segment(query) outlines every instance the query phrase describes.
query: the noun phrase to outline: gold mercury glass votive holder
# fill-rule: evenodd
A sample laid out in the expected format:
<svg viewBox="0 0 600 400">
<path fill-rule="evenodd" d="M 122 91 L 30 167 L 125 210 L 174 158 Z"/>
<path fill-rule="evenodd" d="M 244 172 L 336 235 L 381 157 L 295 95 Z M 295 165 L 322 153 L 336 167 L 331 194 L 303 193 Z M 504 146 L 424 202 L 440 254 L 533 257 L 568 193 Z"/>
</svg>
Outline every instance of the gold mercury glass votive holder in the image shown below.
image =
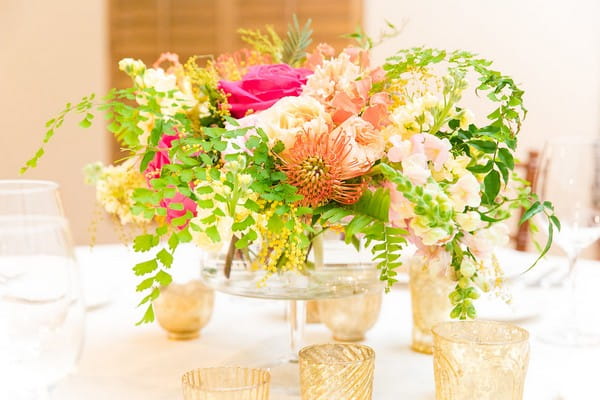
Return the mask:
<svg viewBox="0 0 600 400">
<path fill-rule="evenodd" d="M 510 324 L 488 321 L 458 321 L 441 323 L 433 328 L 434 340 L 434 369 L 436 388 L 436 400 L 522 400 L 523 391 L 529 356 L 529 335 L 526 330 Z"/>
<path fill-rule="evenodd" d="M 367 346 L 355 344 L 325 344 L 305 347 L 299 353 L 300 381 L 302 400 L 368 400 L 372 399 L 375 354 L 374 350 Z"/>
<path fill-rule="evenodd" d="M 183 284 L 173 283 L 168 286 L 161 288 L 160 295 L 153 303 L 154 308 L 157 320 L 161 327 L 167 331 L 169 339 L 178 340 L 189 340 L 198 337 L 200 331 L 208 322 L 212 314 L 214 302 L 214 291 L 208 288 L 199 281 L 194 280 Z"/>
<path fill-rule="evenodd" d="M 431 272 L 428 268 L 424 268 L 420 266 L 414 266 L 410 268 L 410 287 L 411 303 L 413 322 L 411 348 L 416 351 L 427 354 L 432 354 L 433 337 L 431 330 L 436 325 L 442 322 L 450 320 L 450 314 L 452 307 L 449 296 L 457 283 L 444 276 Z"/>
<path fill-rule="evenodd" d="M 268 370 L 264 369 L 259 369 L 235 367 L 218 367 L 214 368 L 208 368 L 198 369 L 185 373 L 182 378 L 182 385 L 184 400 L 268 400 L 269 396 L 271 376 Z"/>
<path fill-rule="evenodd" d="M 320 300 L 318 305 L 320 318 L 323 323 L 332 331 L 334 339 L 339 341 L 350 342 L 364 340 L 366 332 L 374 326 L 378 319 L 381 308 L 382 298 L 382 291 L 374 293 L 361 294 L 342 298 Z"/>
</svg>

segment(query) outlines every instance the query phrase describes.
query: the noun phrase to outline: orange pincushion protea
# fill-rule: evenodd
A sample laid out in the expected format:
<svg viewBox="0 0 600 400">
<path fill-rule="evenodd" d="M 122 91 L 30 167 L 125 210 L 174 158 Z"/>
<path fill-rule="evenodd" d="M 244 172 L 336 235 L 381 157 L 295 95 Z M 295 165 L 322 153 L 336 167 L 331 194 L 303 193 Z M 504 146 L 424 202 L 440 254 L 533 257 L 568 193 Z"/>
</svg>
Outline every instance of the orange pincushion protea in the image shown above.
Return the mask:
<svg viewBox="0 0 600 400">
<path fill-rule="evenodd" d="M 372 164 L 360 162 L 351 156 L 353 146 L 349 144 L 350 140 L 347 136 L 334 132 L 315 134 L 308 132 L 298 135 L 293 146 L 285 151 L 281 156 L 282 162 L 281 170 L 287 175 L 288 183 L 298 188 L 298 193 L 305 197 L 298 203 L 304 206 L 317 207 L 331 200 L 344 204 L 353 204 L 360 198 L 365 187 L 364 183 L 349 183 L 348 180 L 359 177 L 367 172 Z"/>
</svg>

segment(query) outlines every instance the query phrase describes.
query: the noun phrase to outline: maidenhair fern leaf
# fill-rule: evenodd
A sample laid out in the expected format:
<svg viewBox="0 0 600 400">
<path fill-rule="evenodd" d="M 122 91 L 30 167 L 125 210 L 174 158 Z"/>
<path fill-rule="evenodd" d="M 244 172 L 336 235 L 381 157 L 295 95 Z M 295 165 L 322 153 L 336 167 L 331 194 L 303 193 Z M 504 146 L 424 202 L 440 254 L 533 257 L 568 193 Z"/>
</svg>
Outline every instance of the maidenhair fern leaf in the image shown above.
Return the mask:
<svg viewBox="0 0 600 400">
<path fill-rule="evenodd" d="M 312 29 L 310 29 L 311 22 L 310 18 L 303 27 L 300 27 L 297 17 L 294 14 L 292 24 L 288 24 L 288 31 L 285 40 L 283 41 L 282 62 L 286 63 L 293 66 L 299 66 L 306 57 L 306 50 L 312 41 L 311 37 L 312 33 Z"/>
</svg>

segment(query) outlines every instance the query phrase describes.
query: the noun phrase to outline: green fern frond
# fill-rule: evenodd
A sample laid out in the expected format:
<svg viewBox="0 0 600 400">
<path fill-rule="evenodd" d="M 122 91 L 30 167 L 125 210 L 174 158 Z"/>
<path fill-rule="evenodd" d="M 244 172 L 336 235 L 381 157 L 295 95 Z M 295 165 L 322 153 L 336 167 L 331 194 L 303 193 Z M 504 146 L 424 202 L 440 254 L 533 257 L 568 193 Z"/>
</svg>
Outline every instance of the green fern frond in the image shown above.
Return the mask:
<svg viewBox="0 0 600 400">
<path fill-rule="evenodd" d="M 385 188 L 379 188 L 374 191 L 367 190 L 361 197 L 352 207 L 353 211 L 358 213 L 367 215 L 380 221 L 387 223 L 389 214 L 390 199 L 389 190 Z"/>
<path fill-rule="evenodd" d="M 288 30 L 287 35 L 283 43 L 281 61 L 292 66 L 298 66 L 306 59 L 306 50 L 312 41 L 312 29 L 310 28 L 311 20 L 309 19 L 301 29 L 296 16 L 294 14 L 292 23 L 288 25 Z"/>
<path fill-rule="evenodd" d="M 402 229 L 388 226 L 388 219 L 390 200 L 389 189 L 380 188 L 374 191 L 366 190 L 358 202 L 349 207 L 335 206 L 325 206 L 315 210 L 315 214 L 320 214 L 320 223 L 326 223 L 335 224 L 348 217 L 353 217 L 345 227 L 345 236 L 347 244 L 356 242 L 359 234 L 364 238 L 366 246 L 371 248 L 373 259 L 380 271 L 380 279 L 387 283 L 388 290 L 396 282 L 397 268 L 401 265 L 400 252 L 407 242 L 406 238 L 407 232 Z"/>
<path fill-rule="evenodd" d="M 282 55 L 284 43 L 280 37 L 271 25 L 267 25 L 266 28 L 267 33 L 266 34 L 259 30 L 243 29 L 239 29 L 238 32 L 241 36 L 242 40 L 250 45 L 257 51 L 261 53 L 270 55 L 275 63 L 279 63 L 282 62 Z"/>
</svg>

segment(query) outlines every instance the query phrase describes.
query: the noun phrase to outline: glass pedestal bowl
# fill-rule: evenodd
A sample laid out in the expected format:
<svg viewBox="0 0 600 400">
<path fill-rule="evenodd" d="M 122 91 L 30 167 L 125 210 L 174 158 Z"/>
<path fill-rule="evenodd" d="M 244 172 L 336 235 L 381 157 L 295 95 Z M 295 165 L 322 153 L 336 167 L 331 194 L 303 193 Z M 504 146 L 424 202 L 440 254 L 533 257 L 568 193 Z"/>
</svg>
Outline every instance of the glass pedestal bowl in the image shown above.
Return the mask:
<svg viewBox="0 0 600 400">
<path fill-rule="evenodd" d="M 352 245 L 348 245 L 340 240 L 324 241 L 322 262 L 316 268 L 304 268 L 300 271 L 288 271 L 270 274 L 263 270 L 251 270 L 249 261 L 234 257 L 231 263 L 230 272 L 226 274 L 226 254 L 206 254 L 201 269 L 201 278 L 206 285 L 218 291 L 236 296 L 287 301 L 288 310 L 287 314 L 290 336 L 290 349 L 288 354 L 269 360 L 256 360 L 256 366 L 271 368 L 273 393 L 282 396 L 299 395 L 298 353 L 303 344 L 304 328 L 306 321 L 306 300 L 340 298 L 361 294 L 369 294 L 380 293 L 385 284 L 379 278 L 379 271 L 371 260 L 371 254 L 367 251 L 357 251 Z"/>
</svg>

